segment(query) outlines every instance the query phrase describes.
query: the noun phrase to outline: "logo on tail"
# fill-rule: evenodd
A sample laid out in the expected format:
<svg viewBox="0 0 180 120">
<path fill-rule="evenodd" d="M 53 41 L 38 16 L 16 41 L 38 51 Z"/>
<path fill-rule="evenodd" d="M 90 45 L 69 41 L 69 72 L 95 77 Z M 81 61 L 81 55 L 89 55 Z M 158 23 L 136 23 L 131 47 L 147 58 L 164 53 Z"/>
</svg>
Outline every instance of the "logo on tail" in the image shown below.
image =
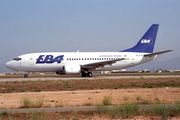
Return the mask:
<svg viewBox="0 0 180 120">
<path fill-rule="evenodd" d="M 141 43 L 148 43 L 150 46 L 153 42 L 153 39 L 151 38 L 147 38 L 149 39 L 143 39 L 142 38 Z"/>
</svg>

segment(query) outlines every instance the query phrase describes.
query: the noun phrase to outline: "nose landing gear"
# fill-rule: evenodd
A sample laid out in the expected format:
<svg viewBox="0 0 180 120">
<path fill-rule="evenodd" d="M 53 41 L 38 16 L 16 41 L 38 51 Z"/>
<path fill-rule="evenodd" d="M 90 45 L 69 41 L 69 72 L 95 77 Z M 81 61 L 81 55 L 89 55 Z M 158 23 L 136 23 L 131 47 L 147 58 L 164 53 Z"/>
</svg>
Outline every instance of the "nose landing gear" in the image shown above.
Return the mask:
<svg viewBox="0 0 180 120">
<path fill-rule="evenodd" d="M 24 78 L 28 78 L 28 74 L 24 74 Z"/>
</svg>

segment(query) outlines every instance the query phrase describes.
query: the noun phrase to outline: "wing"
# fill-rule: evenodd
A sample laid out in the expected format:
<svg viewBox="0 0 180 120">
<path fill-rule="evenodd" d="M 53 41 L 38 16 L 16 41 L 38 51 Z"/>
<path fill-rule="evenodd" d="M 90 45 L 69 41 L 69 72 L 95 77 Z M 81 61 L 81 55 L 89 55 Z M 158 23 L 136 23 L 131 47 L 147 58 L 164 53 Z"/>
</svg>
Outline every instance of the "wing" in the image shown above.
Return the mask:
<svg viewBox="0 0 180 120">
<path fill-rule="evenodd" d="M 173 51 L 174 50 L 168 50 L 159 52 L 147 54 L 143 55 L 146 57 L 156 55 L 162 54 Z"/>
<path fill-rule="evenodd" d="M 112 65 L 112 64 L 117 62 L 118 61 L 124 60 L 126 58 L 120 58 L 122 59 L 118 59 L 106 61 L 93 63 L 87 64 L 82 65 L 81 68 L 84 69 L 88 70 L 89 69 L 94 69 L 100 67 L 104 67 L 106 65 Z"/>
</svg>

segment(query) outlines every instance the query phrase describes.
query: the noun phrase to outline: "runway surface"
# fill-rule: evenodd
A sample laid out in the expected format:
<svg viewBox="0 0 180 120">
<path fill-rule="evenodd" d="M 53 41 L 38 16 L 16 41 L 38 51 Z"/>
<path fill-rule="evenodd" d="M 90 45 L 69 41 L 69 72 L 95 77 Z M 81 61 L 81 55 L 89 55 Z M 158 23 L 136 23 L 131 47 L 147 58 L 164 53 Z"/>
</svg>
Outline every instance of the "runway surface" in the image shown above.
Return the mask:
<svg viewBox="0 0 180 120">
<path fill-rule="evenodd" d="M 31 78 L 32 77 L 26 78 L 21 77 L 23 78 L 0 78 L 0 82 L 13 81 L 36 81 L 41 80 L 39 81 L 50 80 L 82 80 L 86 79 L 87 80 L 102 79 L 115 79 L 130 78 L 167 78 L 180 77 L 180 75 L 146 75 L 148 76 L 144 75 L 142 76 L 101 76 L 85 77 L 76 77 L 78 76 L 72 77 L 51 77 L 47 78 L 49 77 L 45 77 Z"/>
<path fill-rule="evenodd" d="M 96 106 L 83 106 L 79 107 L 65 107 L 49 108 L 36 108 L 20 109 L 14 109 L 4 110 L 0 110 L 0 114 L 1 114 L 5 111 L 12 113 L 25 113 L 40 112 L 58 112 L 73 111 L 93 111 L 98 110 L 98 107 Z M 153 104 L 151 105 L 139 105 L 137 106 L 139 110 L 140 109 L 151 109 L 152 106 L 153 108 Z M 101 108 L 102 110 L 102 107 L 105 109 L 109 109 L 118 107 L 119 106 L 101 106 L 100 110 Z M 170 108 L 177 107 L 176 105 L 164 104 L 164 106 L 169 108 L 170 110 Z"/>
</svg>

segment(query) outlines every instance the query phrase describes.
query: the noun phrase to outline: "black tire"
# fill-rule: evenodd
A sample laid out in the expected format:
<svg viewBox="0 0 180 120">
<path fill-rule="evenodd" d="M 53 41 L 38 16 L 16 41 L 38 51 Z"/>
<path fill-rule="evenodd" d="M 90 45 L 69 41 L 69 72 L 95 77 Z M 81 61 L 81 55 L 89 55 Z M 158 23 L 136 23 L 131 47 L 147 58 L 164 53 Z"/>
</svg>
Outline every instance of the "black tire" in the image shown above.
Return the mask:
<svg viewBox="0 0 180 120">
<path fill-rule="evenodd" d="M 88 77 L 92 77 L 93 76 L 92 72 L 88 72 L 87 75 Z"/>
<path fill-rule="evenodd" d="M 25 73 L 24 78 L 28 78 L 28 74 L 26 74 Z"/>
<path fill-rule="evenodd" d="M 88 76 L 87 75 L 85 72 L 81 72 L 81 76 L 84 77 Z"/>
</svg>

